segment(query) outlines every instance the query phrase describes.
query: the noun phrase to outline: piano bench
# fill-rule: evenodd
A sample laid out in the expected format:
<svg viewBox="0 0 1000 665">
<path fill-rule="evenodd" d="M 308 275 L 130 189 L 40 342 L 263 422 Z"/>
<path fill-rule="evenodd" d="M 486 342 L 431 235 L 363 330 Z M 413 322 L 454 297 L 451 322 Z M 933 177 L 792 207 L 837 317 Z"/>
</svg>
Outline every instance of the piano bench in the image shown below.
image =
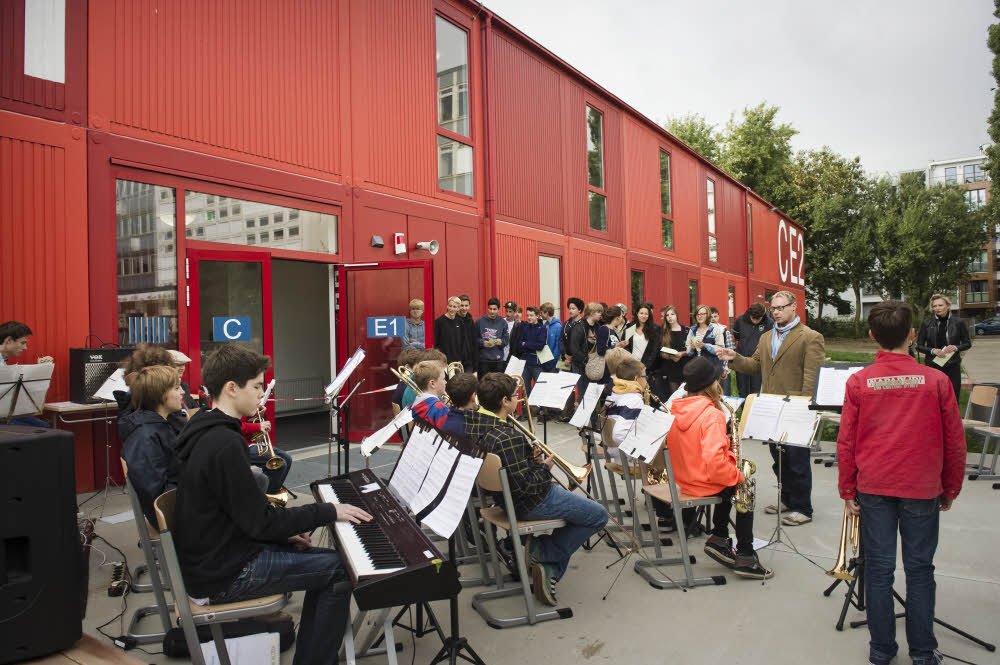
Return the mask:
<svg viewBox="0 0 1000 665">
<path fill-rule="evenodd" d="M 517 520 L 517 530 L 519 535 L 523 535 L 538 532 L 552 530 L 566 526 L 566 521 L 559 519 L 552 519 L 548 520 Z M 505 511 L 499 507 L 489 507 L 481 509 L 481 514 L 484 519 L 496 527 L 501 528 L 509 532 L 511 531 L 511 523 Z"/>
</svg>

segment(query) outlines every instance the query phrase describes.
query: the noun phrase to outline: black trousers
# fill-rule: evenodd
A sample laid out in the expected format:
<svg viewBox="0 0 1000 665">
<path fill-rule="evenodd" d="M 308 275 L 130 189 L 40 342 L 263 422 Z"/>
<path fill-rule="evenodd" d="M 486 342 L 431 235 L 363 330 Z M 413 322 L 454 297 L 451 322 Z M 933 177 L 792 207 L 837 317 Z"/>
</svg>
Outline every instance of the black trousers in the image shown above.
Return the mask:
<svg viewBox="0 0 1000 665">
<path fill-rule="evenodd" d="M 777 478 L 779 471 L 779 456 L 781 460 L 781 474 L 782 488 L 780 500 L 792 511 L 796 511 L 810 517 L 814 514 L 811 502 L 812 470 L 810 460 L 811 450 L 807 447 L 769 444 L 770 451 L 774 461 L 772 468 Z"/>
<path fill-rule="evenodd" d="M 960 396 L 961 382 L 961 362 L 956 362 L 942 367 L 931 361 L 928 366 L 935 368 L 945 373 L 951 382 L 955 393 L 956 401 L 958 401 Z"/>
<path fill-rule="evenodd" d="M 492 360 L 485 360 L 479 359 L 478 374 L 481 379 L 485 374 L 495 372 L 503 372 L 505 368 L 505 362 L 502 360 L 490 361 Z"/>
<path fill-rule="evenodd" d="M 722 538 L 728 538 L 729 534 L 728 525 L 733 506 L 732 500 L 735 493 L 735 487 L 728 487 L 717 495 L 722 498 L 722 503 L 713 507 L 713 524 L 712 535 Z M 737 542 L 736 547 L 737 554 L 749 556 L 754 554 L 753 543 L 753 512 L 741 513 L 737 510 L 734 521 Z"/>
</svg>

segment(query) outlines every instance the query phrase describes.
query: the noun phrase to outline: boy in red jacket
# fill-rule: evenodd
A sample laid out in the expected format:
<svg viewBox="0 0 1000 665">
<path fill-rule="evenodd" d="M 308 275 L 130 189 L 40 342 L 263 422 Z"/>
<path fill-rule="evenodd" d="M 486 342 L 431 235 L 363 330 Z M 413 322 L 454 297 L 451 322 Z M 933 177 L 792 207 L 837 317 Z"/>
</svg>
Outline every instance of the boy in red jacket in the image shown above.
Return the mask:
<svg viewBox="0 0 1000 665">
<path fill-rule="evenodd" d="M 906 575 L 906 631 L 909 653 L 914 665 L 938 665 L 942 660 L 933 631 L 935 588 L 933 558 L 938 543 L 939 511 L 947 511 L 961 490 L 966 460 L 965 436 L 953 389 L 946 374 L 918 363 L 906 353 L 914 338 L 911 305 L 900 301 L 885 301 L 874 306 L 869 315 L 870 336 L 881 346 L 872 365 L 854 374 L 847 382 L 838 442 L 839 492 L 851 514 L 860 514 L 866 581 L 868 627 L 870 632 L 870 664 L 888 665 L 897 652 L 893 595 L 897 529 L 901 535 L 903 564 Z"/>
</svg>

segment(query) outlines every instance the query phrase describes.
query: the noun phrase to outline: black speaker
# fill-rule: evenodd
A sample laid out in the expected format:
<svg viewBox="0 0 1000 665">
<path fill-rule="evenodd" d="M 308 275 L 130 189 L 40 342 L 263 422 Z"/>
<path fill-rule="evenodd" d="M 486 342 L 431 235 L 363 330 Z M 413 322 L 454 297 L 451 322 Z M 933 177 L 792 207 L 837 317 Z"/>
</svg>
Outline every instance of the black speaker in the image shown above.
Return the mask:
<svg viewBox="0 0 1000 665">
<path fill-rule="evenodd" d="M 135 349 L 131 347 L 108 347 L 104 348 L 69 348 L 69 392 L 70 400 L 80 404 L 101 402 L 102 400 L 93 397 L 94 393 L 98 391 L 104 383 L 121 365 L 122 361 L 128 358 Z"/>
<path fill-rule="evenodd" d="M 77 526 L 73 445 L 73 436 L 68 432 L 30 427 L 0 426 L 0 468 L 5 469 L 0 488 L 0 643 L 0 664 L 20 661 L 41 656 L 71 647 L 82 635 L 82 617 L 79 585 L 81 577 L 80 536 Z"/>
</svg>

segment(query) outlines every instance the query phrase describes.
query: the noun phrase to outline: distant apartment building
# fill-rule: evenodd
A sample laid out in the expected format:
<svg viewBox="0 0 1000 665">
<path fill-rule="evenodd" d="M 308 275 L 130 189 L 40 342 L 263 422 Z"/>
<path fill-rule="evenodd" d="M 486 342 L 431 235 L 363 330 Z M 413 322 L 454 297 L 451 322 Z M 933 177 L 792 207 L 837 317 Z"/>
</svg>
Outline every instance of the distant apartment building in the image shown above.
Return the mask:
<svg viewBox="0 0 1000 665">
<path fill-rule="evenodd" d="M 985 229 L 986 233 L 980 255 L 970 264 L 968 281 L 960 288 L 948 294 L 952 301 L 952 310 L 963 317 L 979 319 L 1000 312 L 997 305 L 1000 300 L 1000 226 Z M 977 156 L 929 162 L 925 169 L 913 169 L 902 171 L 893 179 L 897 181 L 904 175 L 918 174 L 927 187 L 944 184 L 960 186 L 964 191 L 966 202 L 970 210 L 977 210 L 984 206 L 990 195 L 991 182 L 984 169 L 985 156 L 981 154 Z M 883 300 L 881 293 L 862 288 L 861 295 L 861 319 L 866 318 L 872 306 Z M 839 315 L 832 306 L 824 306 L 823 317 L 850 319 L 855 314 Z M 855 294 L 849 290 L 839 294 L 855 307 Z"/>
</svg>

